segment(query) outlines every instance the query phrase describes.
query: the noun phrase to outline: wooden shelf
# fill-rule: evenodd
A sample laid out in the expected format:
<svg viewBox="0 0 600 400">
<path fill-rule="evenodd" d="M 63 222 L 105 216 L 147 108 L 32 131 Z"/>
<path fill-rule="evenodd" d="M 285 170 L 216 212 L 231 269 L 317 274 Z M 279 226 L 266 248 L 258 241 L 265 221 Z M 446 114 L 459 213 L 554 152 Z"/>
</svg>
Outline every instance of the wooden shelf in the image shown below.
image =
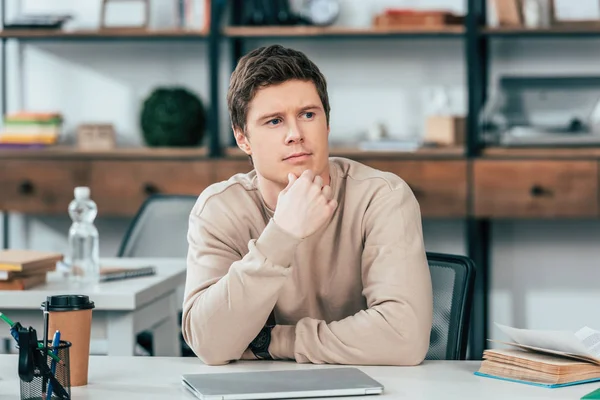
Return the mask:
<svg viewBox="0 0 600 400">
<path fill-rule="evenodd" d="M 167 39 L 171 38 L 176 39 L 186 38 L 195 39 L 202 39 L 207 37 L 206 31 L 174 29 L 141 29 L 109 28 L 111 29 L 87 30 L 75 30 L 71 31 L 61 30 L 44 30 L 6 29 L 0 32 L 0 38 L 25 39 L 116 39 Z"/>
<path fill-rule="evenodd" d="M 389 37 L 420 36 L 424 37 L 431 36 L 445 36 L 450 37 L 463 35 L 466 29 L 461 25 L 439 28 L 421 27 L 389 28 L 391 29 L 375 28 L 328 27 L 303 26 L 283 27 L 278 26 L 256 27 L 248 27 L 244 26 L 224 28 L 223 35 L 229 37 L 368 37 Z"/>
<path fill-rule="evenodd" d="M 191 159 L 206 158 L 208 155 L 208 148 L 204 147 L 186 148 L 147 147 L 117 148 L 113 150 L 81 150 L 74 147 L 62 146 L 56 146 L 43 149 L 4 149 L 0 150 L 0 159 L 10 158 L 27 159 L 37 158 L 42 159 L 46 158 L 83 159 L 97 158 L 98 159 Z"/>
<path fill-rule="evenodd" d="M 564 148 L 527 148 L 523 147 L 519 148 L 493 147 L 482 150 L 482 157 L 487 158 L 505 158 L 509 159 L 522 158 L 529 158 L 534 159 L 538 158 L 553 159 L 591 159 L 600 158 L 600 147 Z"/>
<path fill-rule="evenodd" d="M 335 157 L 344 157 L 356 159 L 421 159 L 425 158 L 454 159 L 459 159 L 464 158 L 465 151 L 464 147 L 433 148 L 423 148 L 413 152 L 393 151 L 366 151 L 353 147 L 330 147 L 330 156 Z M 225 156 L 231 158 L 239 158 L 244 159 L 248 156 L 236 147 L 230 147 L 225 149 Z"/>
<path fill-rule="evenodd" d="M 558 37 L 563 36 L 600 36 L 600 25 L 571 25 L 567 26 L 558 26 L 540 29 L 534 29 L 523 27 L 505 27 L 483 28 L 481 32 L 483 35 L 490 36 L 513 36 L 517 37 L 521 36 L 526 37 L 550 37 L 554 36 Z"/>
</svg>

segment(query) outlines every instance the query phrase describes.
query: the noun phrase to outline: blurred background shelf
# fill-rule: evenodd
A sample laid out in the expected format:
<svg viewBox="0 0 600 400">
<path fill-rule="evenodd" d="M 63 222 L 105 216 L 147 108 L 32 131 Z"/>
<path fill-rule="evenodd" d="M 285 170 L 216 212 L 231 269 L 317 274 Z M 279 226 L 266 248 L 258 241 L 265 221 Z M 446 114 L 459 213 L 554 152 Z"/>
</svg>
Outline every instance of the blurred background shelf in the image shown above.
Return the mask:
<svg viewBox="0 0 600 400">
<path fill-rule="evenodd" d="M 276 26 L 270 27 L 260 27 L 230 26 L 223 29 L 223 35 L 232 38 L 267 38 L 271 37 L 280 39 L 293 37 L 306 38 L 314 37 L 333 38 L 363 38 L 406 37 L 416 38 L 421 37 L 461 37 L 465 32 L 464 26 L 451 26 L 442 28 L 416 27 L 394 28 L 389 29 L 375 28 L 328 27 L 303 26 L 285 27 Z"/>
<path fill-rule="evenodd" d="M 576 26 L 557 26 L 541 29 L 534 29 L 523 27 L 503 27 L 483 28 L 480 32 L 483 36 L 498 37 L 571 37 L 584 37 L 588 36 L 591 37 L 600 36 L 600 25 L 580 25 Z"/>
<path fill-rule="evenodd" d="M 600 147 L 590 147 L 574 148 L 564 147 L 540 148 L 530 147 L 516 148 L 494 147 L 487 147 L 482 152 L 482 158 L 507 158 L 534 159 L 538 158 L 555 159 L 571 159 L 600 158 Z"/>
<path fill-rule="evenodd" d="M 19 29 L 0 30 L 0 38 L 9 39 L 20 39 L 25 40 L 29 39 L 42 40 L 66 40 L 70 39 L 77 40 L 94 40 L 117 39 L 205 39 L 209 36 L 206 31 L 193 30 L 171 29 L 111 29 L 89 30 L 75 30 L 71 31 L 61 30 L 31 29 L 33 30 Z"/>
<path fill-rule="evenodd" d="M 0 149 L 0 159 L 8 158 L 29 159 L 74 159 L 89 158 L 112 159 L 176 159 L 180 160 L 204 158 L 208 157 L 208 148 L 204 147 L 190 148 L 145 147 L 128 148 L 124 147 L 110 150 L 82 150 L 74 147 L 64 146 L 55 146 L 42 149 L 25 149 L 21 150 L 9 149 Z"/>
</svg>

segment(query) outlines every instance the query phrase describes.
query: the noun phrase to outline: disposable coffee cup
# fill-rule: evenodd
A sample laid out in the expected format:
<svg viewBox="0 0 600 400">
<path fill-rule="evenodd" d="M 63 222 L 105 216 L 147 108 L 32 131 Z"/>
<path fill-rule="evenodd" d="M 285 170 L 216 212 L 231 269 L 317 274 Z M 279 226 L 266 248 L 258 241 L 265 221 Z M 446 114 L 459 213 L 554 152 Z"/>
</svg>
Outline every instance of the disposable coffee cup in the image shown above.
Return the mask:
<svg viewBox="0 0 600 400">
<path fill-rule="evenodd" d="M 70 376 L 71 386 L 82 386 L 87 385 L 92 315 L 92 310 L 95 306 L 88 296 L 82 295 L 58 295 L 47 297 L 49 317 L 48 324 L 48 340 L 51 341 L 56 330 L 60 330 L 60 339 L 71 342 L 70 355 Z M 43 310 L 46 306 L 46 301 L 42 305 Z"/>
</svg>

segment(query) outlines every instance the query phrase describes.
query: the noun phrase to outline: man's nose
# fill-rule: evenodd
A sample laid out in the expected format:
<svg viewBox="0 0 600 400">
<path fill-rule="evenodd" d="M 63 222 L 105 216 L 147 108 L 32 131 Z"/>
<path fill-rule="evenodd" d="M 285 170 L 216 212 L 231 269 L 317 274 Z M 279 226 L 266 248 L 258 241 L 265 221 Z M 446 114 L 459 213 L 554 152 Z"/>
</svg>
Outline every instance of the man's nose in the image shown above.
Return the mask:
<svg viewBox="0 0 600 400">
<path fill-rule="evenodd" d="M 289 127 L 286 138 L 286 144 L 303 142 L 304 138 L 302 132 L 302 131 L 296 123 L 294 123 L 289 125 Z"/>
</svg>

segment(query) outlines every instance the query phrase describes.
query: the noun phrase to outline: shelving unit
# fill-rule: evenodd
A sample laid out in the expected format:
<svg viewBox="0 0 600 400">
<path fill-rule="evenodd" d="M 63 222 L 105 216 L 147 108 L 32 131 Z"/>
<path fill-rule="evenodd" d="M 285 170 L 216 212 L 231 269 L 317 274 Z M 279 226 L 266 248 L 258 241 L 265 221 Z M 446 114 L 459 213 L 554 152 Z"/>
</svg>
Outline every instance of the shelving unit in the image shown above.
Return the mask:
<svg viewBox="0 0 600 400">
<path fill-rule="evenodd" d="M 515 217 L 559 218 L 564 216 L 565 204 L 572 200 L 582 215 L 600 217 L 597 204 L 558 196 L 554 203 L 545 198 L 545 187 L 538 185 L 537 177 L 546 174 L 544 185 L 560 187 L 560 179 L 565 169 L 575 167 L 584 172 L 583 186 L 592 194 L 600 186 L 597 176 L 600 148 L 578 149 L 521 149 L 485 148 L 479 137 L 478 117 L 487 97 L 491 41 L 496 39 L 557 37 L 564 38 L 600 37 L 600 26 L 579 28 L 565 27 L 535 30 L 520 28 L 486 28 L 486 0 L 467 0 L 467 14 L 464 26 L 455 26 L 442 29 L 359 29 L 343 27 L 252 27 L 223 25 L 225 6 L 222 0 L 212 0 L 210 29 L 206 32 L 173 29 L 142 31 L 138 30 L 60 31 L 0 31 L 2 63 L 2 114 L 6 113 L 6 44 L 8 40 L 35 41 L 191 40 L 207 42 L 206 59 L 209 69 L 208 147 L 193 149 L 120 149 L 108 152 L 84 152 L 67 148 L 58 148 L 36 151 L 0 151 L 0 162 L 9 162 L 13 169 L 22 168 L 19 177 L 9 177 L 5 183 L 19 192 L 17 199 L 4 199 L 0 192 L 0 204 L 24 205 L 22 210 L 52 211 L 58 209 L 57 200 L 64 192 L 52 192 L 51 184 L 30 175 L 51 171 L 56 182 L 71 185 L 90 179 L 100 181 L 111 171 L 130 168 L 134 181 L 125 180 L 109 190 L 117 196 L 122 188 L 140 187 L 126 194 L 138 201 L 164 187 L 168 190 L 185 190 L 196 191 L 196 187 L 182 189 L 182 182 L 192 182 L 201 186 L 250 168 L 245 155 L 230 143 L 220 143 L 219 105 L 224 95 L 219 87 L 220 77 L 219 65 L 225 43 L 230 45 L 232 68 L 258 38 L 279 41 L 295 39 L 310 40 L 337 40 L 388 39 L 417 40 L 424 39 L 459 40 L 464 43 L 467 91 L 467 139 L 465 147 L 443 148 L 425 148 L 415 152 L 366 152 L 353 148 L 331 147 L 331 155 L 359 159 L 370 165 L 397 173 L 408 181 L 422 205 L 424 217 L 458 218 L 465 221 L 467 253 L 477 264 L 477 279 L 471 328 L 470 357 L 479 358 L 486 347 L 488 316 L 490 225 L 494 218 L 503 218 L 507 212 Z M 515 206 L 497 208 L 496 198 L 485 195 L 485 188 L 497 181 L 505 185 L 500 176 L 513 161 L 516 174 L 523 180 L 513 184 L 523 191 L 521 202 Z M 239 26 L 241 0 L 232 0 L 232 23 Z M 8 218 L 3 224 L 4 246 L 8 247 Z M 184 163 L 185 174 L 173 180 L 180 163 Z M 33 198 L 37 188 L 40 193 L 47 188 L 49 195 Z M 30 160 L 45 162 L 42 166 L 33 166 Z M 135 209 L 135 202 L 128 205 L 127 212 Z M 5 0 L 0 0 L 0 7 L 5 11 Z M 82 172 L 69 172 L 74 168 L 80 168 Z M 30 165 L 34 168 L 29 173 L 26 168 Z M 531 167 L 523 161 L 535 163 Z"/>
<path fill-rule="evenodd" d="M 316 37 L 331 38 L 364 38 L 429 37 L 459 37 L 465 34 L 465 30 L 463 26 L 454 26 L 443 28 L 412 28 L 414 27 L 391 29 L 361 28 L 300 26 L 295 27 L 255 27 L 231 26 L 223 28 L 223 35 L 230 38 L 264 38 L 268 37 L 285 38 L 295 37 L 298 38 Z"/>
<path fill-rule="evenodd" d="M 50 41 L 63 40 L 84 40 L 133 39 L 141 39 L 145 40 L 160 39 L 175 39 L 179 40 L 184 39 L 207 39 L 209 36 L 209 32 L 191 30 L 171 29 L 152 30 L 130 29 L 105 29 L 101 30 L 75 30 L 71 31 L 41 30 L 18 30 L 4 31 L 0 32 L 0 38 L 6 39 L 35 40 L 46 40 Z"/>
</svg>

